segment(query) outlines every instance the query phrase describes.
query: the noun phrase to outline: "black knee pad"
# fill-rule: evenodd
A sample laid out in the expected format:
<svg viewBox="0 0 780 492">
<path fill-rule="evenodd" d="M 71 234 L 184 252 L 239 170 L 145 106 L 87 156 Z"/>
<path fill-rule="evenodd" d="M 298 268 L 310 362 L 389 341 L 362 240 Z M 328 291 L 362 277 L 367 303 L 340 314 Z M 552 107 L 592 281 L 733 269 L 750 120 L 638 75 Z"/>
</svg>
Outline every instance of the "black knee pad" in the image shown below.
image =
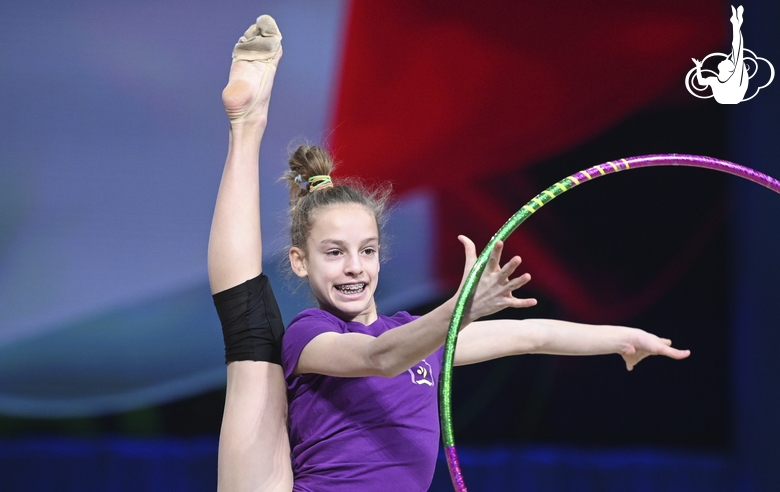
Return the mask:
<svg viewBox="0 0 780 492">
<path fill-rule="evenodd" d="M 241 284 L 213 295 L 214 302 L 222 327 L 225 346 L 225 354 L 226 362 L 248 360 L 269 362 L 281 365 L 281 343 L 284 330 L 284 326 L 278 305 L 274 296 L 269 280 L 264 274 L 260 275 Z"/>
</svg>

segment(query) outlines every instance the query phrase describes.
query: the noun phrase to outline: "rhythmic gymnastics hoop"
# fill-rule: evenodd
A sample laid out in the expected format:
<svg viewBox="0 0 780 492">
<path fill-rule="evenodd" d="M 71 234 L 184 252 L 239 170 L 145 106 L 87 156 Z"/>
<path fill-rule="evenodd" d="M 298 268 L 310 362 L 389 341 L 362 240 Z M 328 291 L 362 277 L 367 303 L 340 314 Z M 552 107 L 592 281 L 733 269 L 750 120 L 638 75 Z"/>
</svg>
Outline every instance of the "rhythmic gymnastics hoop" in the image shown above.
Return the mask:
<svg viewBox="0 0 780 492">
<path fill-rule="evenodd" d="M 699 167 L 723 172 L 741 177 L 780 193 L 780 181 L 757 171 L 728 161 L 702 156 L 679 154 L 659 154 L 626 158 L 597 165 L 571 175 L 556 183 L 534 197 L 507 221 L 488 243 L 469 273 L 457 300 L 446 338 L 439 393 L 440 422 L 446 459 L 453 485 L 457 492 L 467 492 L 454 443 L 451 410 L 451 382 L 455 348 L 466 304 L 471 298 L 477 283 L 487 264 L 490 255 L 497 241 L 503 241 L 526 219 L 544 205 L 561 194 L 583 183 L 605 175 L 627 170 L 645 167 L 670 166 Z"/>
</svg>

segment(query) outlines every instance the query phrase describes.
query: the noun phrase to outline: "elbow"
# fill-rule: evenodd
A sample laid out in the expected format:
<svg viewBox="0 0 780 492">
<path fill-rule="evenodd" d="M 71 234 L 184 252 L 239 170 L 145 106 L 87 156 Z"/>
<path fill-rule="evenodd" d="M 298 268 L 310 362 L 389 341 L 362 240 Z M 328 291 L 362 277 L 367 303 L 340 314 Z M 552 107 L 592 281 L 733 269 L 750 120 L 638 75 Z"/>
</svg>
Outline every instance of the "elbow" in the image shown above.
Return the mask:
<svg viewBox="0 0 780 492">
<path fill-rule="evenodd" d="M 409 367 L 404 367 L 388 353 L 379 353 L 375 354 L 369 354 L 366 359 L 367 359 L 366 367 L 368 368 L 369 376 L 376 376 L 386 378 L 393 378 L 406 371 Z"/>
<path fill-rule="evenodd" d="M 542 322 L 536 322 L 533 330 L 530 330 L 523 333 L 517 333 L 515 342 L 520 354 L 547 354 L 554 353 L 556 347 L 560 345 L 560 335 L 546 323 Z M 537 320 L 526 320 L 529 322 L 533 322 Z"/>
</svg>

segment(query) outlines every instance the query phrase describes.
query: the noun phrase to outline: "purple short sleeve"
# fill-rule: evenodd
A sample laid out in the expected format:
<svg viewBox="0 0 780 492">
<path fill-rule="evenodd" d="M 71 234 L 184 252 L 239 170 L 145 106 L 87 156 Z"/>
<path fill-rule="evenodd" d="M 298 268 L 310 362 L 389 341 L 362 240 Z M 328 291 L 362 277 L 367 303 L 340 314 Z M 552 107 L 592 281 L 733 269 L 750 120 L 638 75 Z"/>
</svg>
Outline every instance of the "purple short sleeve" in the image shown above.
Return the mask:
<svg viewBox="0 0 780 492">
<path fill-rule="evenodd" d="M 296 366 L 302 351 L 309 342 L 322 333 L 331 332 L 344 333 L 346 329 L 346 324 L 334 316 L 319 309 L 307 309 L 293 319 L 285 333 L 282 344 L 282 364 L 285 378 L 290 378 Z"/>
</svg>

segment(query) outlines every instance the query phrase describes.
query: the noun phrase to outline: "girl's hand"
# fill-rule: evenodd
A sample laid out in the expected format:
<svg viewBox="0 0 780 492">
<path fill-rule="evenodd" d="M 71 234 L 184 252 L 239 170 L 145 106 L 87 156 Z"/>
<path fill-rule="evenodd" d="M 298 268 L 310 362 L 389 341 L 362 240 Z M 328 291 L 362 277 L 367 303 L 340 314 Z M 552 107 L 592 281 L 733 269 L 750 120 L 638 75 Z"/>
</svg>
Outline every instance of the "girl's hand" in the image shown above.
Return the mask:
<svg viewBox="0 0 780 492">
<path fill-rule="evenodd" d="M 511 259 L 502 267 L 499 262 L 503 248 L 503 242 L 499 241 L 495 245 L 484 271 L 475 289 L 474 294 L 464 314 L 464 326 L 475 320 L 502 310 L 508 307 L 517 308 L 531 307 L 537 304 L 536 299 L 519 299 L 514 297 L 512 292 L 529 282 L 531 278 L 528 272 L 516 278 L 510 278 L 521 263 L 520 257 L 516 256 Z M 476 249 L 473 242 L 468 238 L 462 235 L 458 237 L 464 247 L 466 259 L 463 277 L 458 293 L 459 293 L 467 276 L 477 259 Z"/>
<path fill-rule="evenodd" d="M 631 371 L 635 365 L 645 358 L 652 355 L 660 355 L 672 358 L 678 360 L 686 358 L 690 355 L 690 350 L 679 350 L 671 347 L 672 342 L 668 339 L 658 337 L 654 335 L 638 329 L 632 329 L 628 342 L 625 347 L 620 352 L 626 364 L 627 370 Z"/>
</svg>

